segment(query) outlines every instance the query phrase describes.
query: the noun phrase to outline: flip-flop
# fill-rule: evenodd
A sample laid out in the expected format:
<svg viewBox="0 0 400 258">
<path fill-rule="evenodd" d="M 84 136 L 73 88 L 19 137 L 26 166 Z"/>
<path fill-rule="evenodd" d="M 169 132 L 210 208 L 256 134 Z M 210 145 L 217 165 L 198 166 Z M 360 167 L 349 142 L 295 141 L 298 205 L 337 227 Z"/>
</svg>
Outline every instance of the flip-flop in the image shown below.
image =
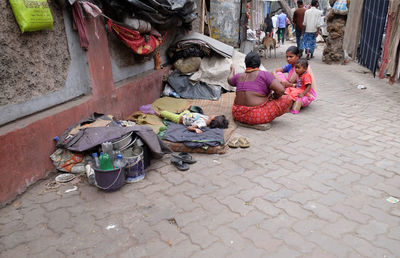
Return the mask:
<svg viewBox="0 0 400 258">
<path fill-rule="evenodd" d="M 177 155 L 178 154 L 172 154 L 172 156 L 183 161 L 184 162 L 189 164 L 193 164 L 197 162 L 189 153 L 185 152 L 181 152 Z"/>
<path fill-rule="evenodd" d="M 181 171 L 185 171 L 189 169 L 189 164 L 188 164 L 184 162 L 180 159 L 173 157 L 171 160 L 171 162 L 177 169 Z"/>
<path fill-rule="evenodd" d="M 244 137 L 240 137 L 238 140 L 239 144 L 239 147 L 243 148 L 247 148 L 250 147 L 250 144 L 248 140 Z"/>
<path fill-rule="evenodd" d="M 290 113 L 294 114 L 298 114 L 300 112 L 297 110 L 292 110 L 294 109 L 290 110 Z"/>
<path fill-rule="evenodd" d="M 236 148 L 240 147 L 239 141 L 240 140 L 236 137 L 233 138 L 228 141 L 228 146 L 231 148 Z"/>
</svg>

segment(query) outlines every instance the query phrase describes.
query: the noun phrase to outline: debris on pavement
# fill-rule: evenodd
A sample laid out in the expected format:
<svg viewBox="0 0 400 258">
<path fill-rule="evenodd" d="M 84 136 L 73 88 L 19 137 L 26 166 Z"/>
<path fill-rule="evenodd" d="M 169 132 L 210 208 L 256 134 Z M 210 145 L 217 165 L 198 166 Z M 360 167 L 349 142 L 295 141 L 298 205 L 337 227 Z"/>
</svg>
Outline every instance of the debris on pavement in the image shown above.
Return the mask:
<svg viewBox="0 0 400 258">
<path fill-rule="evenodd" d="M 75 175 L 68 173 L 64 173 L 59 175 L 55 178 L 56 183 L 57 182 L 60 183 L 65 183 L 70 181 L 74 179 L 75 177 Z"/>
<path fill-rule="evenodd" d="M 356 87 L 359 89 L 366 89 L 368 88 L 364 85 L 361 85 L 361 84 Z"/>
<path fill-rule="evenodd" d="M 107 226 L 106 229 L 107 230 L 113 229 L 117 227 L 115 226 L 117 225 L 111 224 Z"/>
<path fill-rule="evenodd" d="M 73 188 L 65 190 L 64 194 L 65 193 L 67 193 L 72 192 L 78 190 L 78 188 L 79 187 L 75 186 Z"/>
<path fill-rule="evenodd" d="M 386 200 L 391 203 L 394 204 L 398 203 L 400 200 L 394 197 L 391 196 L 386 199 Z"/>
<path fill-rule="evenodd" d="M 61 184 L 55 181 L 54 182 L 50 182 L 46 183 L 45 187 L 47 189 L 45 190 L 55 189 L 61 186 Z"/>
</svg>

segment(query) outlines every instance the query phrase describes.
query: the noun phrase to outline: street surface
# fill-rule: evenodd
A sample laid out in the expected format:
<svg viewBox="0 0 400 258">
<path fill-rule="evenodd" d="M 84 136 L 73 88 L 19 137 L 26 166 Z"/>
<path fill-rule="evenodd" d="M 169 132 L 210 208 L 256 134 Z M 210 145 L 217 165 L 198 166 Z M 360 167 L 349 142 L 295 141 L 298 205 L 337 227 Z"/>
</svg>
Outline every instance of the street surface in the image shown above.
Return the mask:
<svg viewBox="0 0 400 258">
<path fill-rule="evenodd" d="M 316 57 L 310 61 L 318 83 L 317 100 L 297 115 L 288 113 L 274 121 L 270 130 L 262 131 L 246 128 L 238 128 L 233 135 L 247 137 L 252 145 L 247 149 L 230 149 L 225 155 L 192 155 L 199 161 L 186 172 L 177 171 L 170 163 L 168 156 L 151 164 L 144 181 L 126 186 L 113 193 L 105 193 L 81 180 L 74 192 L 72 182 L 55 189 L 47 189 L 45 185 L 54 180 L 55 175 L 34 185 L 13 202 L 0 210 L 0 257 L 233 257 L 400 257 L 400 203 L 393 204 L 385 200 L 390 196 L 400 198 L 400 89 L 398 83 L 390 87 L 386 80 L 375 79 L 369 71 L 355 63 L 344 65 L 327 65 L 321 62 L 322 45 L 318 45 Z M 262 62 L 268 70 L 285 64 L 284 50 L 292 43 L 288 42 L 277 50 L 277 58 L 267 59 Z M 367 89 L 358 89 L 357 85 L 365 85 Z"/>
</svg>

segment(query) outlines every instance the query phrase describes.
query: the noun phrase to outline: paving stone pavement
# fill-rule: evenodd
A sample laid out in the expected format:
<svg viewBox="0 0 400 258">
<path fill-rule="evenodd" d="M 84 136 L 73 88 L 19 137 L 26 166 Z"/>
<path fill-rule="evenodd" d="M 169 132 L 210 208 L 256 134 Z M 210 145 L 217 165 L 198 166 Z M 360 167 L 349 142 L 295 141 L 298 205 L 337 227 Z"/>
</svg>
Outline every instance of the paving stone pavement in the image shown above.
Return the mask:
<svg viewBox="0 0 400 258">
<path fill-rule="evenodd" d="M 400 116 L 398 111 L 400 102 L 399 84 L 388 86 L 387 81 L 375 78 L 364 68 L 355 63 L 344 65 L 327 65 L 321 62 L 321 45 L 319 51 L 311 61 L 318 84 L 318 100 L 297 115 L 287 114 L 275 120 L 269 131 L 257 131 L 247 128 L 238 128 L 234 135 L 248 137 L 252 147 L 245 149 L 232 149 L 222 155 L 193 154 L 198 161 L 186 172 L 177 171 L 169 162 L 169 156 L 153 162 L 144 181 L 125 186 L 115 193 L 105 193 L 81 180 L 76 191 L 65 192 L 74 186 L 68 183 L 55 190 L 46 190 L 45 184 L 54 180 L 54 175 L 37 183 L 13 202 L 0 210 L 0 257 L 239 257 L 400 257 L 400 203 L 392 204 L 385 200 L 390 196 L 400 198 Z M 264 59 L 264 65 L 270 69 L 284 64 L 284 47 L 279 47 L 277 59 Z M 368 89 L 357 89 L 357 84 L 364 84 Z"/>
</svg>

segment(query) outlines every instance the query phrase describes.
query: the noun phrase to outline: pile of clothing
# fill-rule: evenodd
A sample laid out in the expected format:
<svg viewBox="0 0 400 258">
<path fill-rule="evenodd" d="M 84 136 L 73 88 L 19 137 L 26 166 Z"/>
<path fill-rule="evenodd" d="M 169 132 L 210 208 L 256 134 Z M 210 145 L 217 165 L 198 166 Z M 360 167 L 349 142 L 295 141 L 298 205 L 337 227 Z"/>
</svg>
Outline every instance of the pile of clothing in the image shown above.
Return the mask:
<svg viewBox="0 0 400 258">
<path fill-rule="evenodd" d="M 232 90 L 226 81 L 234 53 L 234 48 L 219 41 L 194 31 L 193 33 L 178 36 L 169 48 L 167 52 L 169 59 L 175 70 L 170 73 L 167 80 L 163 94 L 164 96 L 168 96 L 180 98 L 218 100 L 224 89 L 228 91 Z M 201 74 L 205 71 L 219 71 L 220 75 L 211 75 L 205 72 L 203 77 Z M 225 62 L 227 65 L 221 65 L 221 62 Z M 223 77 L 222 84 L 220 78 Z M 221 67 L 223 68 L 222 74 Z"/>
<path fill-rule="evenodd" d="M 114 33 L 120 40 L 136 54 L 141 55 L 148 55 L 153 52 L 163 43 L 166 38 L 168 29 L 172 27 L 182 27 L 185 31 L 189 31 L 192 27 L 191 22 L 197 18 L 196 7 L 194 0 L 183 0 L 174 2 L 166 0 L 101 0 L 82 1 L 78 0 L 71 0 L 67 1 L 58 1 L 61 6 L 65 7 L 71 4 L 73 17 L 74 26 L 78 31 L 81 47 L 87 51 L 89 44 L 87 32 L 84 24 L 84 13 L 92 17 L 103 16 L 106 20 L 109 31 Z"/>
</svg>

